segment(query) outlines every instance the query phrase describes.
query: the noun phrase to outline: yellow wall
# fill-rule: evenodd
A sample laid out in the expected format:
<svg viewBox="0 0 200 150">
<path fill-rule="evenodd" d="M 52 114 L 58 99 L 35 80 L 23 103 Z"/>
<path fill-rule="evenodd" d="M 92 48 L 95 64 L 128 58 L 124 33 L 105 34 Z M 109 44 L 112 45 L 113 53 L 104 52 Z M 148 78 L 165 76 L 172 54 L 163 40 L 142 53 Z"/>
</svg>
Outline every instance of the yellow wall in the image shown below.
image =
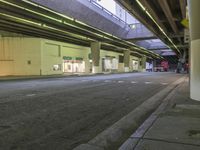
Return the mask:
<svg viewBox="0 0 200 150">
<path fill-rule="evenodd" d="M 0 75 L 8 75 L 13 74 L 14 68 L 13 64 L 14 64 L 13 50 L 12 49 L 10 45 L 9 44 L 10 42 L 4 38 L 0 38 Z"/>
<path fill-rule="evenodd" d="M 41 62 L 40 53 L 40 39 L 36 38 L 19 38 L 7 37 L 5 38 L 1 38 L 0 41 L 0 75 L 39 75 L 40 73 L 40 66 Z M 30 62 L 30 64 L 27 63 Z"/>
<path fill-rule="evenodd" d="M 43 75 L 62 74 L 63 72 L 62 68 L 63 62 L 63 56 L 68 56 L 73 58 L 78 57 L 82 57 L 85 62 L 85 73 L 89 73 L 91 67 L 88 56 L 91 52 L 91 48 L 87 47 L 79 46 L 71 44 L 49 40 L 37 38 L 20 38 L 9 37 L 5 38 L 0 38 L 0 75 Z M 110 51 L 100 50 L 100 72 L 102 72 L 102 58 L 106 56 L 112 56 L 119 59 L 119 55 L 123 55 L 124 54 Z M 120 63 L 118 66 L 118 72 L 124 72 L 124 64 Z M 132 71 L 132 59 L 139 59 L 136 57 L 130 55 L 130 71 Z M 53 65 L 58 65 L 59 63 L 61 66 L 61 70 L 53 70 Z"/>
</svg>

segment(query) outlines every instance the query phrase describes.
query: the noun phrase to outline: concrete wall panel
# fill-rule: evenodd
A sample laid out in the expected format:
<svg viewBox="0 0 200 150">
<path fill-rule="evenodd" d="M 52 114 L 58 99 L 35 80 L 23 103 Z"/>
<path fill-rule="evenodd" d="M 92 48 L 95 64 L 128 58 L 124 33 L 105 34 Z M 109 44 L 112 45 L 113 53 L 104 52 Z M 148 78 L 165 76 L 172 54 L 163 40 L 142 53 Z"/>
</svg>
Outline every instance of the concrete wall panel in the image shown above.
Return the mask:
<svg viewBox="0 0 200 150">
<path fill-rule="evenodd" d="M 81 21 L 87 24 L 92 26 L 109 33 L 122 38 L 126 38 L 128 34 L 130 35 L 132 31 L 131 32 L 130 27 L 123 23 L 118 20 L 96 6 L 92 4 L 87 0 L 30 0 L 32 1 L 47 7 L 53 10 L 61 13 Z"/>
<path fill-rule="evenodd" d="M 40 73 L 40 59 L 41 61 L 40 54 L 40 39 L 32 38 L 18 38 L 8 37 L 6 38 L 1 38 L 1 44 L 0 51 L 1 67 L 0 74 L 5 75 L 39 75 Z"/>
<path fill-rule="evenodd" d="M 85 62 L 85 73 L 91 73 L 91 63 L 89 59 L 89 54 L 91 54 L 91 48 L 87 47 L 79 46 L 71 44 L 49 40 L 37 38 L 17 38 L 10 37 L 6 38 L 0 38 L 0 75 L 46 75 L 59 74 L 63 74 L 63 56 L 72 57 L 73 61 L 78 57 L 83 59 Z M 100 62 L 99 71 L 102 72 L 102 58 L 107 56 L 110 57 L 114 57 L 119 60 L 119 55 L 124 55 L 121 53 L 110 51 L 100 50 Z M 118 72 L 124 72 L 124 64 L 119 62 L 118 67 Z M 59 65 L 61 70 L 55 70 L 54 65 Z M 133 59 L 139 59 L 131 56 L 130 59 L 130 65 L 132 64 L 131 61 Z"/>
<path fill-rule="evenodd" d="M 41 68 L 42 75 L 60 74 L 62 74 L 62 62 L 60 52 L 60 45 L 59 45 L 55 43 L 51 43 L 43 41 L 42 44 L 43 42 L 42 49 L 42 64 L 41 66 L 42 70 Z M 54 67 L 54 65 L 57 65 L 61 68 L 57 70 Z"/>
<path fill-rule="evenodd" d="M 53 65 L 54 65 L 58 64 L 63 65 L 63 58 L 64 56 L 68 57 L 72 57 L 73 60 L 75 60 L 77 56 L 78 57 L 83 58 L 83 61 L 85 61 L 85 72 L 89 74 L 90 68 L 89 60 L 88 56 L 90 52 L 90 48 L 88 47 L 79 46 L 71 44 L 60 42 L 48 40 L 43 39 L 42 41 L 43 45 L 42 54 L 42 73 L 43 75 L 56 74 L 63 74 L 62 69 L 57 71 L 53 70 Z M 60 54 L 59 56 L 59 52 L 60 50 Z"/>
</svg>

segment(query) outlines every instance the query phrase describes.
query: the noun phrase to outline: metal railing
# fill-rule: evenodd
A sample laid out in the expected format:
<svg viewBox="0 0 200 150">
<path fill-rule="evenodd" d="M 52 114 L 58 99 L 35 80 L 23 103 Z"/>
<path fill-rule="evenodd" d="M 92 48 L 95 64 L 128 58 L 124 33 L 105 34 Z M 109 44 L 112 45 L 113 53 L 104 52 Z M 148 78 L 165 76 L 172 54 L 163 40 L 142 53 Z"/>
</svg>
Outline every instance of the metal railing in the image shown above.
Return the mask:
<svg viewBox="0 0 200 150">
<path fill-rule="evenodd" d="M 120 18 L 116 15 L 111 12 L 96 2 L 97 1 L 92 0 L 88 0 L 89 2 L 95 6 L 108 14 L 120 22 L 124 24 L 130 28 L 130 30 L 134 30 L 135 36 L 135 37 L 139 36 L 143 36 L 147 34 L 153 34 L 141 23 L 137 23 L 129 24 L 125 21 Z M 135 28 L 130 27 L 133 25 L 135 25 Z"/>
<path fill-rule="evenodd" d="M 128 26 L 129 26 L 129 24 L 125 22 L 125 21 L 121 19 L 117 16 L 102 6 L 93 0 L 88 0 L 89 2 L 97 7 L 111 16 L 117 20 Z"/>
</svg>

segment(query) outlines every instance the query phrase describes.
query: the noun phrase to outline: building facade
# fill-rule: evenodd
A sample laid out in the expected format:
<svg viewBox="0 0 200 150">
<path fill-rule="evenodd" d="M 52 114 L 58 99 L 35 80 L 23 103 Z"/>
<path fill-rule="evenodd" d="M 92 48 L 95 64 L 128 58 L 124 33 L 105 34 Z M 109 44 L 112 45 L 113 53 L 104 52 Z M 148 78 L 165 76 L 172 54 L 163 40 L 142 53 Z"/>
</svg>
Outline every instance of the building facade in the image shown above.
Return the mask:
<svg viewBox="0 0 200 150">
<path fill-rule="evenodd" d="M 92 73 L 92 67 L 91 48 L 67 43 L 54 41 L 40 38 L 10 37 L 2 37 L 0 40 L 0 76 L 15 75 L 47 75 L 64 74 L 83 73 L 89 74 L 87 73 Z M 99 72 L 102 73 L 120 72 L 124 72 L 123 53 L 120 53 L 111 51 L 107 51 L 100 49 Z M 129 71 L 140 71 L 143 69 L 140 65 L 140 58 L 135 57 L 130 55 Z"/>
</svg>

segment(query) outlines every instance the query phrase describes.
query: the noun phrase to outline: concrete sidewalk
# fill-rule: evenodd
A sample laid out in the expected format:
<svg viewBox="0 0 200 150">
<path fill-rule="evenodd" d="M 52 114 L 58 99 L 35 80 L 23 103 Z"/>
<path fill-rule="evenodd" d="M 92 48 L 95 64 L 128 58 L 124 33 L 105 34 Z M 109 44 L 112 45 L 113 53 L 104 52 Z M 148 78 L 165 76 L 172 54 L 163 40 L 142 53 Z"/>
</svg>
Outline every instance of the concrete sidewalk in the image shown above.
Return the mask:
<svg viewBox="0 0 200 150">
<path fill-rule="evenodd" d="M 189 97 L 189 82 L 187 78 L 181 85 L 177 87 L 175 91 L 169 95 L 165 103 L 160 106 L 155 113 L 151 115 L 138 129 L 119 149 L 122 150 L 181 150 L 200 150 L 200 102 L 191 100 Z"/>
</svg>

